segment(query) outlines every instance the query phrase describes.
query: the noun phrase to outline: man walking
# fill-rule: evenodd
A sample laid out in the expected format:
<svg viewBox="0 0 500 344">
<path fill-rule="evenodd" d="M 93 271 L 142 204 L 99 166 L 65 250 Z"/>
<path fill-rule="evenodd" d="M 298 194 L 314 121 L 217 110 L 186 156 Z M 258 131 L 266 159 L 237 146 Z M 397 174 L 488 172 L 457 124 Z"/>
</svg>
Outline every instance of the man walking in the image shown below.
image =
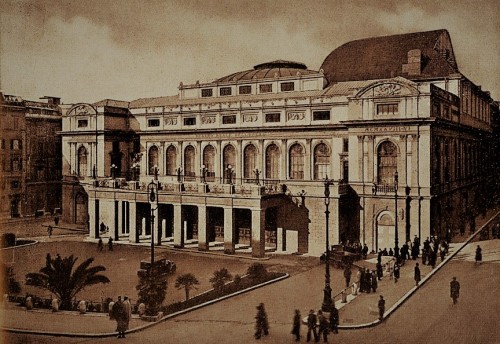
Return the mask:
<svg viewBox="0 0 500 344">
<path fill-rule="evenodd" d="M 350 281 L 352 273 L 350 265 L 347 265 L 344 270 L 344 275 L 346 284 L 346 288 L 348 288 L 350 284 Z"/>
<path fill-rule="evenodd" d="M 48 225 L 47 231 L 49 239 L 51 237 L 53 229 L 51 225 Z"/>
<path fill-rule="evenodd" d="M 307 335 L 307 341 L 308 343 L 311 339 L 311 332 L 313 333 L 315 341 L 316 342 L 319 340 L 318 335 L 316 328 L 317 324 L 317 319 L 316 315 L 312 309 L 311 309 L 308 316 L 307 321 L 308 330 Z"/>
<path fill-rule="evenodd" d="M 416 283 L 416 285 L 417 287 L 421 279 L 421 273 L 419 267 L 419 263 L 416 263 L 414 270 L 414 279 Z"/>
<path fill-rule="evenodd" d="M 380 298 L 378 302 L 379 316 L 379 320 L 382 320 L 385 312 L 385 301 L 382 295 L 380 295 Z"/>
<path fill-rule="evenodd" d="M 266 336 L 269 334 L 269 326 L 266 311 L 265 313 L 264 305 L 265 304 L 261 303 L 257 306 L 258 313 L 257 311 L 256 320 L 256 327 L 255 338 L 260 340 L 262 333 Z"/>
<path fill-rule="evenodd" d="M 460 283 L 456 280 L 456 277 L 453 277 L 452 281 L 450 283 L 450 295 L 453 301 L 453 304 L 456 304 L 459 296 L 460 287 Z"/>
<path fill-rule="evenodd" d="M 321 310 L 318 311 L 319 329 L 319 337 L 323 336 L 323 340 L 326 344 L 328 341 L 328 337 L 327 339 L 329 328 L 329 326 L 328 321 Z M 318 339 L 317 342 L 319 339 L 318 337 Z"/>
<path fill-rule="evenodd" d="M 113 240 L 111 236 L 108 239 L 108 247 L 109 251 L 113 251 Z"/>
<path fill-rule="evenodd" d="M 292 332 L 291 332 L 295 337 L 295 341 L 300 341 L 301 335 L 300 337 L 301 318 L 300 310 L 296 309 L 295 312 L 295 314 L 293 319 L 293 323 Z"/>
<path fill-rule="evenodd" d="M 329 321 L 330 329 L 332 332 L 333 333 L 338 334 L 339 316 L 338 310 L 333 303 L 330 313 Z"/>
</svg>

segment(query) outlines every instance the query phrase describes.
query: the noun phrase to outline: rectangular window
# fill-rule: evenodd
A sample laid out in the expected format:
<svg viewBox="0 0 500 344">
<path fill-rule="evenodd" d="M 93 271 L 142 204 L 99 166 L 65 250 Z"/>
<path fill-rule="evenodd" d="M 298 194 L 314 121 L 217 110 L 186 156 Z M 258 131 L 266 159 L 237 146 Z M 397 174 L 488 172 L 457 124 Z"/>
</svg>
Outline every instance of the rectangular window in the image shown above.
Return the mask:
<svg viewBox="0 0 500 344">
<path fill-rule="evenodd" d="M 346 153 L 347 153 L 349 148 L 349 144 L 347 143 L 349 143 L 348 138 L 343 138 L 343 152 Z"/>
<path fill-rule="evenodd" d="M 16 172 L 21 171 L 22 167 L 21 163 L 21 159 L 18 157 L 11 157 L 11 171 Z"/>
<path fill-rule="evenodd" d="M 196 124 L 196 118 L 194 117 L 187 117 L 189 118 L 184 118 L 184 125 L 189 126 L 197 125 Z"/>
<path fill-rule="evenodd" d="M 283 92 L 290 91 L 294 91 L 294 82 L 285 82 L 280 84 L 281 90 Z"/>
<path fill-rule="evenodd" d="M 222 117 L 222 123 L 225 124 L 235 124 L 236 122 L 236 115 L 227 115 Z"/>
<path fill-rule="evenodd" d="M 158 119 L 148 119 L 148 127 L 159 127 L 160 125 L 160 120 Z"/>
<path fill-rule="evenodd" d="M 268 93 L 272 92 L 272 84 L 261 84 L 260 86 L 259 84 L 259 89 L 260 93 Z"/>
<path fill-rule="evenodd" d="M 200 90 L 202 91 L 202 97 L 212 97 L 213 95 L 213 91 L 210 87 L 209 89 L 204 89 Z"/>
<path fill-rule="evenodd" d="M 232 94 L 232 90 L 231 87 L 221 87 L 219 91 L 220 92 L 220 96 L 230 96 Z"/>
<path fill-rule="evenodd" d="M 78 128 L 83 128 L 88 127 L 88 120 L 86 119 L 82 120 L 78 120 L 78 125 L 77 123 Z"/>
<path fill-rule="evenodd" d="M 330 120 L 330 111 L 314 111 L 313 114 L 313 120 L 316 121 L 326 120 Z"/>
<path fill-rule="evenodd" d="M 270 123 L 274 122 L 280 122 L 280 113 L 269 113 L 265 115 L 265 118 L 266 122 Z"/>
<path fill-rule="evenodd" d="M 21 149 L 22 149 L 22 141 L 17 139 L 13 139 L 12 141 L 11 139 L 11 146 L 10 148 L 14 150 Z"/>
<path fill-rule="evenodd" d="M 251 94 L 252 89 L 250 85 L 242 85 L 244 86 L 239 86 L 239 94 Z"/>
<path fill-rule="evenodd" d="M 396 103 L 392 104 L 378 104 L 377 107 L 377 115 L 397 115 L 398 113 L 398 104 Z"/>
<path fill-rule="evenodd" d="M 14 129 L 18 129 L 19 127 L 19 118 L 15 117 L 13 119 L 13 123 Z"/>
</svg>

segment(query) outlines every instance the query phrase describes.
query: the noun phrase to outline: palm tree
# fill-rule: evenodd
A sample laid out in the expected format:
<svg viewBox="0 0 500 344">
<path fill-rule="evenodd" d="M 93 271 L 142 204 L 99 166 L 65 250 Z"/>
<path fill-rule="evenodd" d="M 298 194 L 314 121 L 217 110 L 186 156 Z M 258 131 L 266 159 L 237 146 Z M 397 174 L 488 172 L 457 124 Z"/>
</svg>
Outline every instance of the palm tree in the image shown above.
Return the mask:
<svg viewBox="0 0 500 344">
<path fill-rule="evenodd" d="M 220 270 L 216 270 L 213 274 L 213 277 L 209 280 L 212 284 L 213 288 L 218 292 L 221 292 L 226 282 L 230 281 L 232 278 L 231 274 L 230 274 L 226 268 L 221 268 Z"/>
<path fill-rule="evenodd" d="M 194 286 L 199 284 L 199 282 L 196 277 L 192 274 L 191 273 L 187 273 L 177 277 L 175 284 L 176 289 L 180 289 L 184 288 L 186 296 L 186 302 L 189 298 L 189 293 L 191 289 L 198 289 Z"/>
<path fill-rule="evenodd" d="M 101 283 L 109 283 L 110 281 L 107 277 L 99 273 L 105 271 L 105 267 L 101 265 L 90 267 L 95 258 L 89 258 L 74 269 L 73 269 L 77 260 L 73 255 L 63 258 L 58 253 L 55 259 L 51 258 L 50 254 L 47 254 L 45 267 L 41 268 L 39 273 L 30 273 L 26 274 L 26 284 L 47 290 L 56 295 L 61 301 L 60 309 L 69 310 L 71 307 L 71 300 L 81 291 L 90 286 Z"/>
<path fill-rule="evenodd" d="M 146 315 L 156 315 L 166 296 L 167 284 L 167 275 L 154 266 L 152 268 L 148 269 L 146 273 L 139 276 L 139 283 L 136 287 L 138 294 L 138 302 L 146 304 Z"/>
</svg>

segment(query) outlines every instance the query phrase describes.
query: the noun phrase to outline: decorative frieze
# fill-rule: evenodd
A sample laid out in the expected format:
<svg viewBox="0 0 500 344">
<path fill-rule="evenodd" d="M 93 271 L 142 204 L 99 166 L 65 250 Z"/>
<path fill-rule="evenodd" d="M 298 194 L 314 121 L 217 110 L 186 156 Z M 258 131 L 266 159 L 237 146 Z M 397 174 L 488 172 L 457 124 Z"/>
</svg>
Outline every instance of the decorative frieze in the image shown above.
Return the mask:
<svg viewBox="0 0 500 344">
<path fill-rule="evenodd" d="M 256 122 L 258 119 L 258 114 L 244 114 L 243 117 L 243 122 Z"/>
<path fill-rule="evenodd" d="M 304 119 L 305 117 L 305 113 L 303 112 L 297 112 L 293 111 L 295 112 L 288 112 L 287 115 L 287 121 L 299 121 Z"/>
<path fill-rule="evenodd" d="M 177 117 L 165 117 L 164 122 L 166 126 L 173 126 L 177 125 L 178 121 Z"/>
<path fill-rule="evenodd" d="M 399 95 L 401 92 L 401 85 L 395 84 L 383 84 L 385 85 L 380 85 L 374 88 L 374 95 L 377 96 L 386 96 Z"/>
<path fill-rule="evenodd" d="M 211 124 L 216 123 L 216 116 L 214 115 L 212 116 L 202 116 L 202 119 L 201 117 L 202 124 Z"/>
</svg>

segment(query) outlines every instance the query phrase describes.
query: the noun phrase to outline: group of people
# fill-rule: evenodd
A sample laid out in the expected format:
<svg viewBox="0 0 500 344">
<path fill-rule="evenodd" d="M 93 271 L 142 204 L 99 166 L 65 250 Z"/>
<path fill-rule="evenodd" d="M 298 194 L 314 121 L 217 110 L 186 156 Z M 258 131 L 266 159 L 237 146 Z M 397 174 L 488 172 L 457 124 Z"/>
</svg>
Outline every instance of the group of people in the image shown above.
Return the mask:
<svg viewBox="0 0 500 344">
<path fill-rule="evenodd" d="M 98 242 L 97 249 L 99 252 L 103 251 L 104 247 L 104 244 L 102 238 L 99 238 Z M 107 243 L 108 249 L 109 251 L 113 251 L 113 241 L 112 237 L 109 237 Z"/>
<path fill-rule="evenodd" d="M 368 293 L 372 292 L 376 292 L 378 285 L 378 281 L 381 277 L 375 270 L 371 270 L 367 268 L 360 267 L 356 275 L 356 280 L 353 286 L 354 290 L 353 289 L 353 294 L 357 294 L 358 290 L 360 292 Z"/>
<path fill-rule="evenodd" d="M 132 307 L 130 301 L 126 295 L 123 299 L 119 295 L 116 302 L 110 302 L 109 307 L 109 311 L 110 319 L 117 321 L 117 330 L 118 334 L 117 338 L 125 338 L 125 331 L 128 330 L 132 312 Z"/>
</svg>

